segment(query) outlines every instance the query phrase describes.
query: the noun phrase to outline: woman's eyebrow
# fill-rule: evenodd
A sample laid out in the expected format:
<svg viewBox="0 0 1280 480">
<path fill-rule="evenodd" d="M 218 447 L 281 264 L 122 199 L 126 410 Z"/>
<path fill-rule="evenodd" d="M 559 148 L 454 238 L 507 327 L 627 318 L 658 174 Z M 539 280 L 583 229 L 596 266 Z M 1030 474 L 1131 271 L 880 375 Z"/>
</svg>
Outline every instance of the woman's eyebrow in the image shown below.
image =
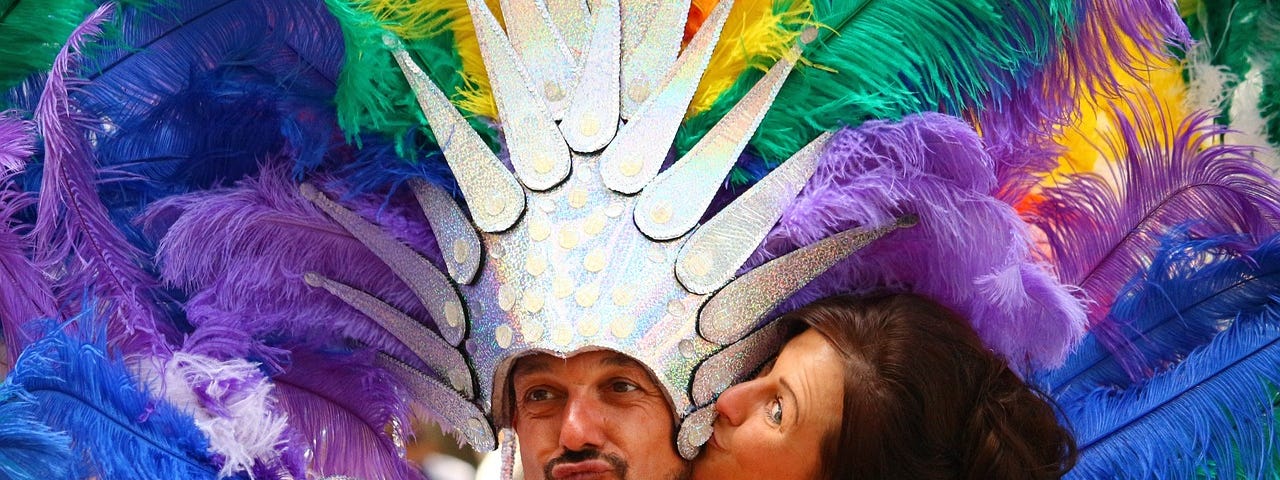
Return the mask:
<svg viewBox="0 0 1280 480">
<path fill-rule="evenodd" d="M 794 412 L 793 415 L 794 420 L 789 428 L 795 428 L 800 426 L 804 418 L 799 399 L 787 378 L 781 378 L 779 381 L 785 396 L 790 396 L 794 408 L 789 409 Z"/>
</svg>

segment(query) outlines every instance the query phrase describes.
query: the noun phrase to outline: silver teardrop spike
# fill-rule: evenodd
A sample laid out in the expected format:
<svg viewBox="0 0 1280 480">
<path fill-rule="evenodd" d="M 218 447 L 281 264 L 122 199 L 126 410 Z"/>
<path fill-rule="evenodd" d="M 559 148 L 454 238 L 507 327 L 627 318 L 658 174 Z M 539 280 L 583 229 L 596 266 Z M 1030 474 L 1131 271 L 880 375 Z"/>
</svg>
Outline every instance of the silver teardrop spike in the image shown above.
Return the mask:
<svg viewBox="0 0 1280 480">
<path fill-rule="evenodd" d="M 398 39 L 387 34 L 384 38 L 414 92 L 431 129 L 438 141 L 451 170 L 455 176 L 470 209 L 474 223 L 480 230 L 493 233 L 508 229 L 520 218 L 525 206 L 525 194 L 517 180 L 465 120 L 449 100 L 409 56 Z"/>
<path fill-rule="evenodd" d="M 900 227 L 914 224 L 913 217 L 885 227 L 851 229 L 831 236 L 762 265 L 735 280 L 714 295 L 699 312 L 698 327 L 700 334 L 707 340 L 722 345 L 728 345 L 738 340 L 764 323 L 768 315 L 785 300 L 837 263 L 876 239 Z"/>
<path fill-rule="evenodd" d="M 732 1 L 726 0 L 718 4 L 669 73 L 661 90 L 646 101 L 637 111 L 628 124 L 622 127 L 614 141 L 603 152 L 600 162 L 601 173 L 606 186 L 617 192 L 630 195 L 639 192 L 658 174 L 683 119 L 683 115 L 672 113 L 686 110 L 708 65 L 732 6 Z"/>
<path fill-rule="evenodd" d="M 564 138 L 574 151 L 582 153 L 596 152 L 607 146 L 616 134 L 619 120 L 621 68 L 619 8 L 617 0 L 601 0 L 593 11 L 594 16 L 593 29 L 570 105 L 560 125 Z"/>
<path fill-rule="evenodd" d="M 787 330 L 783 324 L 774 321 L 727 347 L 706 360 L 695 369 L 692 381 L 691 394 L 695 405 L 709 404 L 715 401 L 718 396 L 731 386 L 747 380 L 763 365 L 776 355 L 786 341 Z"/>
<path fill-rule="evenodd" d="M 755 250 L 810 178 L 817 167 L 819 157 L 832 134 L 824 133 L 802 149 L 698 229 L 694 231 L 676 259 L 675 273 L 682 285 L 692 293 L 708 294 L 729 282 Z"/>
<path fill-rule="evenodd" d="M 639 196 L 635 210 L 635 224 L 650 239 L 662 241 L 680 237 L 694 227 L 701 218 L 718 188 L 753 135 L 794 65 L 794 59 L 798 58 L 799 48 L 795 46 L 787 57 L 778 61 L 758 83 L 682 158 L 656 178 Z"/>
<path fill-rule="evenodd" d="M 412 179 L 409 184 L 422 209 L 440 248 L 449 274 L 458 284 L 471 284 L 479 268 L 482 255 L 482 246 L 478 235 L 457 204 L 447 192 L 428 182 L 418 179 Z"/>
<path fill-rule="evenodd" d="M 443 429 L 458 435 L 478 451 L 490 451 L 496 448 L 497 441 L 490 421 L 478 407 L 438 380 L 385 354 L 380 353 L 376 363 L 402 381 L 418 404 L 428 409 L 433 415 Z"/>
<path fill-rule="evenodd" d="M 677 438 L 678 451 L 682 457 L 688 460 L 693 460 L 698 454 L 701 448 L 710 438 L 713 432 L 713 424 L 717 415 L 714 404 L 702 407 L 685 417 L 681 423 Z"/>
<path fill-rule="evenodd" d="M 301 194 L 336 221 L 388 266 L 414 293 L 436 323 L 437 330 L 452 345 L 458 345 L 462 340 L 466 325 L 464 304 L 449 279 L 425 258 L 383 230 L 333 201 L 310 184 L 305 183 L 300 186 Z"/>
<path fill-rule="evenodd" d="M 510 43 L 523 61 L 536 91 L 540 92 L 550 111 L 554 120 L 560 120 L 568 106 L 569 94 L 572 87 L 577 61 L 553 20 L 547 4 L 543 1 L 515 0 L 501 0 L 500 5 L 505 18 L 512 19 L 505 24 Z"/>
<path fill-rule="evenodd" d="M 553 21 L 557 26 L 569 49 L 576 58 L 580 57 L 590 37 L 590 15 L 587 0 L 546 0 L 546 7 Z"/>
<path fill-rule="evenodd" d="M 671 69 L 679 53 L 685 30 L 691 0 L 623 0 L 622 5 L 623 24 L 622 73 L 622 118 L 629 119 L 651 94 L 656 93 L 666 72 Z"/>
<path fill-rule="evenodd" d="M 532 191 L 545 191 L 557 185 L 568 177 L 570 169 L 570 154 L 564 138 L 560 135 L 550 111 L 542 95 L 534 92 L 531 77 L 496 19 L 483 0 L 467 0 L 484 63 L 490 80 L 492 93 L 497 107 L 512 165 L 520 181 Z"/>
<path fill-rule="evenodd" d="M 473 380 L 466 361 L 459 351 L 435 333 L 399 310 L 368 293 L 309 271 L 304 277 L 308 285 L 324 289 L 367 316 L 402 343 L 438 375 L 448 379 L 453 388 L 468 398 L 474 398 Z"/>
</svg>

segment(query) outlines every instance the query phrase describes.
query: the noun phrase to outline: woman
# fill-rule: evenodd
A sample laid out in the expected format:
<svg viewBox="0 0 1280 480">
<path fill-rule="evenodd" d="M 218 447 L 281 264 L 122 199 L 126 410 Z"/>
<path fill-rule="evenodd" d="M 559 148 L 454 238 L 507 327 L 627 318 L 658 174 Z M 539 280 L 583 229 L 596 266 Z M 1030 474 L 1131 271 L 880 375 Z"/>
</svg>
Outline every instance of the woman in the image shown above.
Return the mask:
<svg viewBox="0 0 1280 480">
<path fill-rule="evenodd" d="M 1028 386 L 997 355 L 986 349 L 972 329 L 956 313 L 919 295 L 897 294 L 861 298 L 836 297 L 820 300 L 780 318 L 805 330 L 787 343 L 775 361 L 754 379 L 730 388 L 719 397 L 714 434 L 695 463 L 694 480 L 747 478 L 800 479 L 1034 479 L 1059 478 L 1075 460 L 1075 441 L 1057 421 L 1050 405 Z"/>
</svg>

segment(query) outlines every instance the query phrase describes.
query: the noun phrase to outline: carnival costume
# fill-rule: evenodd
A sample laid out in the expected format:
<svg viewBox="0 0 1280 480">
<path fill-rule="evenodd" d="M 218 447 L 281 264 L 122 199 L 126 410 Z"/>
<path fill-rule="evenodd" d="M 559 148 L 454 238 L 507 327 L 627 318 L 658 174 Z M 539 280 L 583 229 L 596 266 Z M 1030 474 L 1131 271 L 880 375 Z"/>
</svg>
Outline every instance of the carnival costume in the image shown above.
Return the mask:
<svg viewBox="0 0 1280 480">
<path fill-rule="evenodd" d="M 511 412 L 505 386 L 513 360 L 536 351 L 564 357 L 598 348 L 618 351 L 644 364 L 662 385 L 680 425 L 675 447 L 691 460 L 709 436 L 716 395 L 758 369 L 785 341 L 774 317 L 827 294 L 906 290 L 933 297 L 968 319 L 987 345 L 1057 402 L 1082 451 L 1075 478 L 1274 474 L 1280 455 L 1272 402 L 1280 373 L 1280 319 L 1275 312 L 1280 186 L 1263 163 L 1278 136 L 1276 67 L 1264 53 L 1280 39 L 1280 14 L 1270 2 L 1240 2 L 1243 20 L 1196 1 L 1181 5 L 1209 46 L 1231 31 L 1235 49 L 1196 47 L 1174 4 L 1160 1 L 630 1 L 280 1 L 60 3 L 12 1 L 0 16 L 0 54 L 16 59 L 0 70 L 8 110 L 0 115 L 0 219 L 0 317 L 12 368 L 0 392 L 0 473 L 7 478 L 313 478 L 420 478 L 402 456 L 411 415 L 418 412 L 479 450 L 493 450 Z"/>
</svg>

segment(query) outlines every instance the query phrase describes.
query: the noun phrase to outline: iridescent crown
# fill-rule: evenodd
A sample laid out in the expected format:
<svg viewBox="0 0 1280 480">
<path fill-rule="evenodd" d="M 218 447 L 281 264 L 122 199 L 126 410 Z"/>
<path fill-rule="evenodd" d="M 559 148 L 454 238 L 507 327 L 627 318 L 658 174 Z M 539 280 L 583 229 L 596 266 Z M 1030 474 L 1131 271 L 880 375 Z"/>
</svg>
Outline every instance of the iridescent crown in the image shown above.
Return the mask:
<svg viewBox="0 0 1280 480">
<path fill-rule="evenodd" d="M 713 398 L 770 354 L 760 342 L 779 342 L 777 329 L 763 328 L 772 312 L 787 298 L 850 253 L 899 225 L 847 231 L 793 252 L 738 277 L 737 273 L 814 171 L 827 134 L 818 138 L 706 222 L 698 226 L 724 179 L 747 144 L 799 56 L 799 46 L 776 64 L 698 144 L 663 171 L 677 129 L 710 59 L 733 2 L 721 1 L 682 53 L 680 48 L 689 1 L 651 2 L 651 7 L 622 8 L 617 0 L 601 0 L 590 13 L 567 2 L 502 2 L 506 33 L 482 0 L 468 0 L 513 168 L 508 169 L 393 37 L 386 40 L 412 87 L 468 205 L 469 217 L 444 190 L 424 182 L 411 184 L 444 255 L 447 275 L 418 253 L 306 184 L 302 193 L 369 247 L 414 291 L 434 320 L 425 324 L 365 292 L 312 273 L 306 278 L 369 316 L 417 355 L 416 360 L 383 356 L 444 424 L 480 450 L 495 448 L 493 425 L 508 425 L 507 375 L 514 359 L 534 351 L 566 356 L 586 350 L 609 349 L 631 356 L 646 365 L 665 388 L 676 414 L 685 419 L 678 440 L 680 453 L 690 459 L 707 438 Z"/>
</svg>

